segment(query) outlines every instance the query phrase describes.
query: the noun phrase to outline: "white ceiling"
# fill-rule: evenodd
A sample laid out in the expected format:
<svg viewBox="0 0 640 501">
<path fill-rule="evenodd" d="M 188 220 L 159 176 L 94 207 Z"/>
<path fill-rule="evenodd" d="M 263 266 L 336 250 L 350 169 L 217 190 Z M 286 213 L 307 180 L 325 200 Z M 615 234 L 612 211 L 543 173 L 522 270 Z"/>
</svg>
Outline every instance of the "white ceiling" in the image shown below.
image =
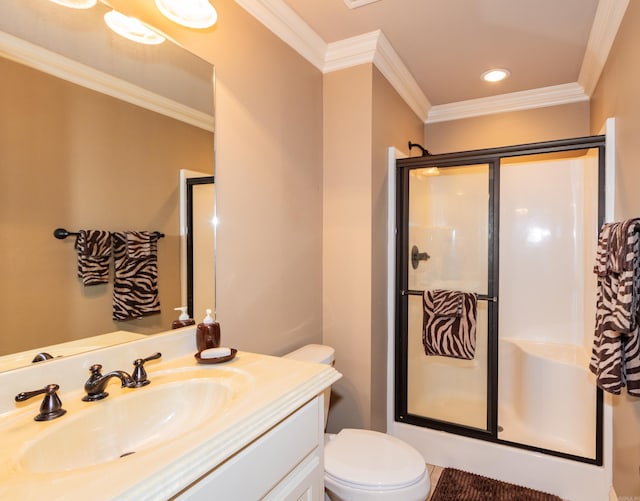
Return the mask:
<svg viewBox="0 0 640 501">
<path fill-rule="evenodd" d="M 369 61 L 377 66 L 419 116 L 427 122 L 478 115 L 490 112 L 545 106 L 588 99 L 603 66 L 629 0 L 235 0 L 320 69 L 326 72 Z M 508 68 L 512 75 L 502 83 L 487 84 L 480 79 L 481 72 L 494 67 Z"/>
</svg>

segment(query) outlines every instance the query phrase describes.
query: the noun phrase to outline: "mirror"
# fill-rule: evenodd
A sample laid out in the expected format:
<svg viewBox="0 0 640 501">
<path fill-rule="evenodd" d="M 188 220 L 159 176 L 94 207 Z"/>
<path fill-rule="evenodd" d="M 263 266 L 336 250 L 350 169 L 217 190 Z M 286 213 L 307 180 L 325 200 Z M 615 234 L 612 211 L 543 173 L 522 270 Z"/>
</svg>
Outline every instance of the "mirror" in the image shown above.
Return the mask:
<svg viewBox="0 0 640 501">
<path fill-rule="evenodd" d="M 186 297 L 186 282 L 181 276 L 182 233 L 180 221 L 180 169 L 189 169 L 213 176 L 213 66 L 168 41 L 158 46 L 141 46 L 111 33 L 101 19 L 106 8 L 102 3 L 89 10 L 68 9 L 44 0 L 5 0 L 0 5 L 0 165 L 0 319 L 0 358 L 11 358 L 10 354 L 64 343 L 53 356 L 61 356 L 169 329 Z M 90 229 L 114 231 L 159 231 L 166 236 L 158 241 L 158 285 L 161 313 L 125 321 L 112 321 L 113 263 L 107 283 L 85 287 L 77 276 L 77 255 L 74 247 L 75 237 L 58 240 L 52 234 L 59 226 L 73 232 Z"/>
</svg>

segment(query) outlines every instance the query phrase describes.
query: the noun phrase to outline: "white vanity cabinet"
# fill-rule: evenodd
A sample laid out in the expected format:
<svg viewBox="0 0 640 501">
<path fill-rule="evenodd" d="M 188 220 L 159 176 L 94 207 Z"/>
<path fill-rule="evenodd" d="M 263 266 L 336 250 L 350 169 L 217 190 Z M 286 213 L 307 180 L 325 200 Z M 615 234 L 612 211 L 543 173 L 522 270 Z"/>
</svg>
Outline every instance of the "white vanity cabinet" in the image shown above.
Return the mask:
<svg viewBox="0 0 640 501">
<path fill-rule="evenodd" d="M 323 461 L 324 433 L 323 394 L 321 394 L 303 406 L 188 487 L 173 499 L 184 501 L 208 501 L 214 499 L 229 501 L 276 500 L 280 501 L 317 500 L 324 500 Z"/>
<path fill-rule="evenodd" d="M 60 499 L 79 501 L 93 498 L 142 501 L 191 500 L 247 501 L 260 500 L 323 500 L 324 402 L 323 392 L 342 376 L 331 366 L 239 351 L 234 359 L 222 364 L 200 364 L 195 357 L 195 328 L 185 328 L 106 348 L 0 373 L 0 499 Z M 163 357 L 147 367 L 151 384 L 142 388 L 120 388 L 117 380 L 110 385 L 108 398 L 98 402 L 82 402 L 88 368 L 98 362 L 111 369 L 129 367 L 131 361 L 153 352 L 161 352 Z M 66 415 L 48 422 L 33 421 L 41 404 L 37 399 L 16 403 L 13 397 L 21 391 L 41 388 L 50 383 L 58 384 Z"/>
</svg>

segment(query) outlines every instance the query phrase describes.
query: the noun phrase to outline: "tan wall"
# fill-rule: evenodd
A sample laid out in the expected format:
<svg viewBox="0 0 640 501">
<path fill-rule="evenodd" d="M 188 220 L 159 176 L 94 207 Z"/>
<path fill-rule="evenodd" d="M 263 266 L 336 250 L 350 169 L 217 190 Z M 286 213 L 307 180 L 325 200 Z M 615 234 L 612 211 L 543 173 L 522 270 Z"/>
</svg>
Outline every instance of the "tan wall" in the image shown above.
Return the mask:
<svg viewBox="0 0 640 501">
<path fill-rule="evenodd" d="M 637 191 L 640 186 L 640 150 L 637 145 L 640 134 L 640 68 L 638 64 L 638 49 L 640 45 L 640 3 L 630 1 L 628 8 L 600 80 L 592 98 L 591 115 L 591 128 L 593 133 L 598 133 L 608 117 L 616 117 L 616 183 L 615 220 L 640 217 L 640 198 Z M 613 397 L 613 480 L 618 499 L 640 499 L 640 398 L 623 395 Z"/>
<path fill-rule="evenodd" d="M 323 342 L 336 349 L 336 368 L 345 376 L 333 385 L 332 404 L 327 430 L 335 432 L 345 427 L 369 427 L 371 423 L 370 409 L 371 395 L 370 373 L 371 369 L 371 251 L 372 127 L 372 65 L 363 65 L 327 74 L 324 79 L 324 162 L 323 305 Z"/>
<path fill-rule="evenodd" d="M 408 155 L 408 141 L 420 142 L 424 128 L 424 124 L 397 93 L 383 75 L 374 66 L 373 77 L 373 111 L 372 176 L 371 199 L 372 208 L 371 221 L 372 234 L 371 301 L 371 424 L 372 429 L 386 431 L 386 418 L 387 402 L 386 398 L 387 330 L 387 291 L 396 285 L 387 281 L 387 272 L 388 256 L 387 252 L 388 186 L 388 147 L 394 147 Z"/>
<path fill-rule="evenodd" d="M 216 188 L 217 210 L 220 221 L 217 234 L 217 311 L 222 330 L 222 342 L 239 349 L 274 354 L 282 354 L 301 345 L 322 340 L 322 74 L 246 12 L 232 0 L 215 0 L 219 21 L 214 28 L 200 32 L 182 29 L 154 15 L 153 1 L 111 0 L 111 4 L 126 13 L 136 14 L 159 25 L 187 48 L 216 66 Z"/>
<path fill-rule="evenodd" d="M 422 134 L 422 124 L 379 72 L 370 64 L 327 74 L 324 80 L 324 222 L 323 250 L 324 342 L 336 348 L 336 366 L 345 377 L 334 385 L 333 404 L 329 419 L 329 431 L 337 431 L 345 427 L 361 427 L 386 430 L 386 369 L 387 325 L 386 307 L 387 281 L 387 150 L 391 145 L 405 150 L 408 140 L 416 141 Z"/>
<path fill-rule="evenodd" d="M 430 124 L 425 125 L 424 146 L 433 154 L 445 153 L 521 144 L 589 135 L 589 103 L 585 101 L 579 103 L 470 118 Z"/>
<path fill-rule="evenodd" d="M 197 128 L 77 86 L 5 59 L 0 59 L 0 107 L 4 118 L 0 123 L 0 273 L 2 283 L 0 355 L 117 330 L 156 332 L 167 329 L 175 315 L 173 309 L 180 301 L 179 250 L 179 169 L 185 167 L 213 173 L 213 135 Z M 167 235 L 158 244 L 159 289 L 162 314 L 125 322 L 115 322 L 111 319 L 112 283 L 84 288 L 76 276 L 76 256 L 73 237 L 57 241 L 52 232 L 58 226 L 75 232 L 80 229 L 131 230 L 159 230 Z"/>
</svg>

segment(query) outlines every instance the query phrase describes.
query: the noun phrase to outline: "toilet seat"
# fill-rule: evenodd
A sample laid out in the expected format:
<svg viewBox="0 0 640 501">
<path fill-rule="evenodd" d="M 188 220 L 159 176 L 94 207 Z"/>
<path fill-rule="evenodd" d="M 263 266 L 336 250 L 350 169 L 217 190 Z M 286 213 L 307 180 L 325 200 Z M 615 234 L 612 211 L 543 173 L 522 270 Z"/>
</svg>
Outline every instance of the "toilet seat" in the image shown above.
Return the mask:
<svg viewBox="0 0 640 501">
<path fill-rule="evenodd" d="M 352 429 L 344 429 L 328 442 L 325 449 L 325 474 L 330 478 L 341 484 L 358 489 L 363 489 L 379 491 L 402 489 L 420 482 L 426 474 L 426 466 L 423 458 L 415 449 L 395 437 L 375 431 Z"/>
</svg>

